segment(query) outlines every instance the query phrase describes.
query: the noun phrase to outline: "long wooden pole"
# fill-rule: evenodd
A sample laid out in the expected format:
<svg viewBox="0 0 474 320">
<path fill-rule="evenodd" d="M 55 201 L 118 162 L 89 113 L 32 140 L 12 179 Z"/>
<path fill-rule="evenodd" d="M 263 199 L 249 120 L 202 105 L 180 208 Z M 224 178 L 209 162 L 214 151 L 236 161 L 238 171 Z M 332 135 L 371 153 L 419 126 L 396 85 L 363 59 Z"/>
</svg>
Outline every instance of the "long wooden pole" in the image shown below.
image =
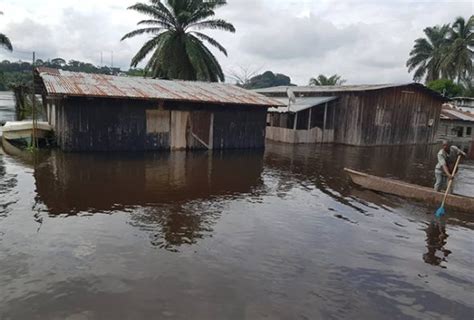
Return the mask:
<svg viewBox="0 0 474 320">
<path fill-rule="evenodd" d="M 446 200 L 452 186 L 453 181 L 456 174 L 457 169 L 459 165 L 461 159 L 461 155 L 459 155 L 455 164 L 452 174 L 453 177 L 450 179 L 441 205 L 442 208 L 444 208 Z"/>
<path fill-rule="evenodd" d="M 327 112 L 328 104 L 327 102 L 325 103 L 324 112 L 323 128 L 322 139 L 322 143 L 324 143 L 324 141 L 326 133 L 326 128 L 327 116 Z"/>
<path fill-rule="evenodd" d="M 33 50 L 32 57 L 33 55 L 32 66 L 32 123 L 33 127 L 32 134 L 32 144 L 34 150 L 38 147 L 37 136 L 37 122 L 36 107 L 35 86 L 34 79 L 35 57 L 35 53 Z"/>
</svg>

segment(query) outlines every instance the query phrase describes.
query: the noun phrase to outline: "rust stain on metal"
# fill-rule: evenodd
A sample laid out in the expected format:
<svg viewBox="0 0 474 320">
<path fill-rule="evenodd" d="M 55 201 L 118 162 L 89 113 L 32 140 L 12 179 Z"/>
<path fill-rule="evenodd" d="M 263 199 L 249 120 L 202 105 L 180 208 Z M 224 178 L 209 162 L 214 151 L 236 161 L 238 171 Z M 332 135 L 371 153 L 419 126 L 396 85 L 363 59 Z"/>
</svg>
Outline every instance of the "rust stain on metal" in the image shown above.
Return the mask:
<svg viewBox="0 0 474 320">
<path fill-rule="evenodd" d="M 281 102 L 252 91 L 246 90 L 233 85 L 218 83 L 160 80 L 147 78 L 103 75 L 73 72 L 40 67 L 36 70 L 43 83 L 49 96 L 74 96 L 143 99 L 180 101 L 222 104 L 240 104 L 262 106 L 281 106 Z"/>
</svg>

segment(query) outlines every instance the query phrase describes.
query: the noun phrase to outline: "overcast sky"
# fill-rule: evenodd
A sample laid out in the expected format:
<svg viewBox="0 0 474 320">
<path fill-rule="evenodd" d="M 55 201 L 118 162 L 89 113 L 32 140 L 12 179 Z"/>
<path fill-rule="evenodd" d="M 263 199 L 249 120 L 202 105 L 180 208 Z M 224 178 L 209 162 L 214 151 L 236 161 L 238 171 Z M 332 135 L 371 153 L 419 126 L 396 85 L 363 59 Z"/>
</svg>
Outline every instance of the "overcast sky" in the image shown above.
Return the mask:
<svg viewBox="0 0 474 320">
<path fill-rule="evenodd" d="M 338 73 L 351 83 L 382 83 L 410 81 L 411 77 L 407 72 L 405 64 L 414 40 L 423 35 L 423 27 L 449 23 L 460 15 L 467 17 L 474 13 L 474 1 L 423 0 L 261 0 L 228 0 L 229 4 L 217 10 L 217 16 L 234 24 L 237 30 L 236 34 L 224 32 L 208 32 L 227 48 L 229 57 L 215 52 L 226 73 L 242 67 L 263 71 L 269 70 L 289 75 L 294 83 L 304 85 L 312 75 Z M 21 60 L 31 59 L 29 52 L 36 50 L 38 58 L 45 59 L 59 57 L 87 61 L 99 65 L 103 54 L 103 63 L 110 66 L 112 50 L 115 65 L 127 70 L 131 58 L 148 36 L 120 42 L 120 38 L 126 33 L 134 29 L 141 15 L 125 9 L 138 1 L 128 0 L 3 0 L 0 5 L 4 15 L 0 17 L 0 31 L 9 36 L 16 51 L 12 53 L 0 50 L 0 59 Z"/>
</svg>

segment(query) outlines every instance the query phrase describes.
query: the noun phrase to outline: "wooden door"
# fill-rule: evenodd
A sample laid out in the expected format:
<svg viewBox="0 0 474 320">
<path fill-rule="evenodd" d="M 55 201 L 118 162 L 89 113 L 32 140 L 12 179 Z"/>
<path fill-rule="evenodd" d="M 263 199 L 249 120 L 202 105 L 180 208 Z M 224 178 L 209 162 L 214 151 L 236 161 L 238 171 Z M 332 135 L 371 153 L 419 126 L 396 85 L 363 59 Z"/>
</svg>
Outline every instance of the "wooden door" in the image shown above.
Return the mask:
<svg viewBox="0 0 474 320">
<path fill-rule="evenodd" d="M 189 124 L 189 112 L 185 111 L 171 111 L 171 131 L 170 129 L 171 136 L 171 141 L 170 146 L 172 150 L 186 149 L 188 144 L 187 142 L 188 138 Z"/>
</svg>

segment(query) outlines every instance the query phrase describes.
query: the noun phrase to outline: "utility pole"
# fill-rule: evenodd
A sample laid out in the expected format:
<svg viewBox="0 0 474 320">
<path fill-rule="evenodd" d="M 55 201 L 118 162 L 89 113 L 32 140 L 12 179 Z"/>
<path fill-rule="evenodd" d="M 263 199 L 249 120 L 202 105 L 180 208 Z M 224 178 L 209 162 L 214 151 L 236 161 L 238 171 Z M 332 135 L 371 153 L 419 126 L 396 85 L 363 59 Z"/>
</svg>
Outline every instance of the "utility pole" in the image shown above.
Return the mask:
<svg viewBox="0 0 474 320">
<path fill-rule="evenodd" d="M 100 65 L 102 69 L 103 66 L 103 53 L 101 50 L 100 55 Z"/>
</svg>

